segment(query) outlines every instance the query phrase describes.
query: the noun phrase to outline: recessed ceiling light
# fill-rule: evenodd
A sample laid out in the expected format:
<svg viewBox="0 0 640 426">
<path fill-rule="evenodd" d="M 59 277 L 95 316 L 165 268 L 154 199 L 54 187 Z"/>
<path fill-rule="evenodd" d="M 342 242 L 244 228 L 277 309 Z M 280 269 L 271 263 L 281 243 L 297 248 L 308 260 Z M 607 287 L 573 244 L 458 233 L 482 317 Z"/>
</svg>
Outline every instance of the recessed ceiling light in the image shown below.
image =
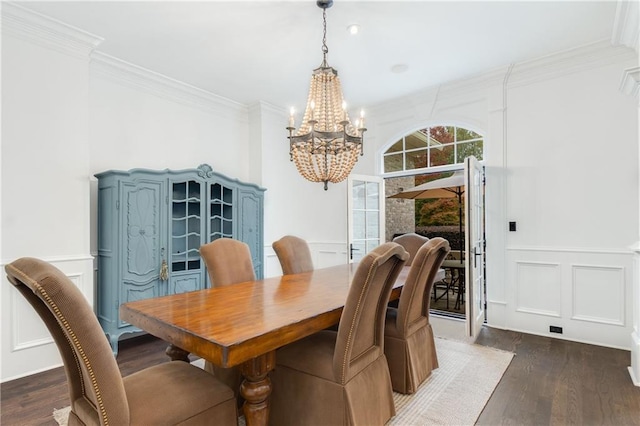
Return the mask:
<svg viewBox="0 0 640 426">
<path fill-rule="evenodd" d="M 394 73 L 403 73 L 407 71 L 408 69 L 408 65 L 406 64 L 396 64 L 391 67 L 391 71 Z"/>
<path fill-rule="evenodd" d="M 356 24 L 352 24 L 348 26 L 347 29 L 350 34 L 355 35 L 359 33 L 360 29 L 360 25 Z"/>
</svg>

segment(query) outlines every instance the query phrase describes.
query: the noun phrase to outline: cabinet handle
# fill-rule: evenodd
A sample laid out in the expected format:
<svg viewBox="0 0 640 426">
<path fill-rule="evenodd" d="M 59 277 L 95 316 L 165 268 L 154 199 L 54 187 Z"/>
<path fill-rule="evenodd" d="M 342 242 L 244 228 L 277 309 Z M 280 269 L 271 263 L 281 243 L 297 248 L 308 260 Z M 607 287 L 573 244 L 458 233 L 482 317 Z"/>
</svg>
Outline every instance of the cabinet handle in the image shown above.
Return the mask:
<svg viewBox="0 0 640 426">
<path fill-rule="evenodd" d="M 161 247 L 161 255 L 162 259 L 159 276 L 160 281 L 167 281 L 168 279 L 168 266 L 164 256 L 165 249 Z"/>
</svg>

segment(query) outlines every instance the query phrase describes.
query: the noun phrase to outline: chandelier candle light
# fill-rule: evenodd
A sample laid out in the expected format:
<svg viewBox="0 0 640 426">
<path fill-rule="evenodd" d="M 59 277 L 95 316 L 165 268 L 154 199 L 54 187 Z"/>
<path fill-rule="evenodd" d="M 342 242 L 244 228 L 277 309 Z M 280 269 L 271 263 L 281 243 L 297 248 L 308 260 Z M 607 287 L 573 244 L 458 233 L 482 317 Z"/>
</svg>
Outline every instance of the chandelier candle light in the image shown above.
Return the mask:
<svg viewBox="0 0 640 426">
<path fill-rule="evenodd" d="M 360 118 L 355 125 L 351 124 L 342 92 L 337 70 L 329 66 L 327 62 L 328 49 L 326 43 L 326 9 L 332 6 L 334 0 L 317 0 L 316 4 L 323 10 L 323 42 L 322 46 L 323 60 L 320 66 L 313 71 L 306 108 L 300 126 L 296 131 L 295 124 L 295 109 L 291 108 L 288 127 L 290 147 L 290 160 L 294 162 L 300 174 L 311 182 L 324 182 L 324 189 L 328 190 L 328 182 L 337 183 L 346 179 L 357 161 L 359 155 L 363 155 L 363 135 L 365 131 L 364 111 L 361 111 Z"/>
</svg>

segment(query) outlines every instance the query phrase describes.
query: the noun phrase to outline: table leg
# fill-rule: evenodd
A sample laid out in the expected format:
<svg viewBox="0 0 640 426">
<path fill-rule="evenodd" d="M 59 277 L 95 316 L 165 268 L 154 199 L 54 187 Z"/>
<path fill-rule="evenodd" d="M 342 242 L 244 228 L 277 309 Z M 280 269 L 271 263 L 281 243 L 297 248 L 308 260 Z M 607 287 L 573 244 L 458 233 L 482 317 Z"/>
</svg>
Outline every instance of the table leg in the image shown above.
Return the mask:
<svg viewBox="0 0 640 426">
<path fill-rule="evenodd" d="M 275 351 L 272 351 L 247 361 L 239 366 L 244 378 L 240 388 L 240 393 L 245 400 L 243 410 L 247 426 L 262 425 L 267 425 L 269 417 L 269 398 L 272 388 L 271 381 L 268 375 L 275 367 Z"/>
<path fill-rule="evenodd" d="M 190 353 L 172 344 L 170 344 L 165 351 L 165 354 L 170 357 L 172 361 L 183 361 L 189 363 L 190 361 L 188 357 L 189 354 Z"/>
</svg>

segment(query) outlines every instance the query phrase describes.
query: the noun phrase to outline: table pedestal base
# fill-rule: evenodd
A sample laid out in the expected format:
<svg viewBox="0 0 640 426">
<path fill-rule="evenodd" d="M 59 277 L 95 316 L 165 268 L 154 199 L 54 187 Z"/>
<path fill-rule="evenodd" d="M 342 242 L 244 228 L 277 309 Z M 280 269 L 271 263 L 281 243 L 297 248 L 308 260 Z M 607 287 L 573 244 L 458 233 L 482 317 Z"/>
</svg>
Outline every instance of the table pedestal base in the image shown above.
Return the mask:
<svg viewBox="0 0 640 426">
<path fill-rule="evenodd" d="M 272 389 L 271 381 L 268 375 L 275 367 L 275 350 L 265 354 L 247 361 L 240 365 L 240 369 L 244 379 L 240 388 L 240 393 L 245 399 L 243 410 L 246 422 L 248 426 L 259 425 L 268 425 L 269 413 L 268 399 Z"/>
</svg>

